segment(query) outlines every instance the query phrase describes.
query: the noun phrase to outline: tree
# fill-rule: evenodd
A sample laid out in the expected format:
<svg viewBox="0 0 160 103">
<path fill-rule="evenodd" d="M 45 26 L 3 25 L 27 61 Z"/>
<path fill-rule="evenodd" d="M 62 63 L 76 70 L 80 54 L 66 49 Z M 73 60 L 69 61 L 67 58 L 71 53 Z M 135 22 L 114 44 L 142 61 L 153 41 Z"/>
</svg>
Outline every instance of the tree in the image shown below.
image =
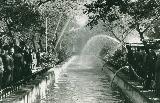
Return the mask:
<svg viewBox="0 0 160 103">
<path fill-rule="evenodd" d="M 34 6 L 28 3 L 24 2 L 20 0 L 17 0 L 8 2 L 7 1 L 1 2 L 0 6 L 1 6 L 0 12 L 1 14 L 0 18 L 4 23 L 5 21 L 6 27 L 6 31 L 5 31 L 10 37 L 14 37 L 13 33 L 16 32 L 21 32 L 27 30 L 25 29 L 35 28 L 41 24 L 40 15 L 39 11 L 35 8 L 34 7 Z"/>
<path fill-rule="evenodd" d="M 28 40 L 28 39 L 29 36 L 31 40 L 34 41 L 33 39 L 33 35 L 32 37 L 28 35 L 27 37 L 26 34 L 32 34 L 38 32 L 41 28 L 42 21 L 40 12 L 39 11 L 36 7 L 36 6 L 28 2 L 25 1 L 27 0 L 4 0 L 0 2 L 0 21 L 4 23 L 3 27 L 0 28 L 3 28 L 3 33 L 1 33 L 2 35 L 1 34 L 2 38 L 4 36 L 11 39 L 8 39 L 8 43 L 13 43 L 15 38 L 16 39 Z M 30 32 L 28 31 L 32 31 L 32 33 Z M 33 45 L 35 45 L 34 42 Z M 5 41 L 7 40 L 2 40 Z M 27 38 L 25 38 L 26 36 Z"/>
<path fill-rule="evenodd" d="M 0 22 L 1 20 L 4 24 L 3 27 L 4 33 L 0 33 L 11 38 L 11 40 L 12 42 L 14 38 L 17 38 L 26 41 L 30 44 L 30 40 L 34 46 L 35 45 L 36 45 L 34 41 L 37 40 L 39 44 L 41 49 L 42 49 L 45 33 L 45 20 L 47 16 L 49 19 L 49 34 L 53 34 L 48 37 L 50 38 L 49 43 L 52 41 L 52 45 L 53 43 L 54 45 L 53 40 L 54 42 L 53 37 L 59 38 L 57 34 L 61 31 L 66 19 L 68 18 L 67 12 L 70 12 L 70 9 L 73 8 L 71 2 L 70 2 L 59 0 L 16 0 L 4 0 L 0 2 Z M 59 17 L 62 12 L 63 14 L 63 16 L 61 20 L 60 19 L 60 24 L 57 30 L 55 31 L 59 31 L 54 34 L 57 36 L 53 36 L 56 25 Z M 42 9 L 43 7 L 43 11 Z"/>
<path fill-rule="evenodd" d="M 37 42 L 42 50 L 45 43 L 45 34 L 46 36 L 45 30 L 46 32 L 45 22 L 46 16 L 48 19 L 48 44 L 54 46 L 56 43 L 59 37 L 59 35 L 68 18 L 76 8 L 77 4 L 76 3 L 72 1 L 54 0 L 4 0 L 0 2 L 0 22 L 4 22 L 3 29 L 4 33 L 0 33 L 4 36 L 1 36 L 11 42 L 13 42 L 15 38 L 26 42 L 28 46 L 29 45 L 30 45 L 36 49 L 37 47 Z M 59 24 L 59 26 L 56 25 Z"/>
<path fill-rule="evenodd" d="M 121 16 L 125 15 L 126 16 L 130 18 L 131 18 L 129 22 L 128 20 L 128 27 L 131 29 L 135 29 L 139 34 L 142 41 L 144 38 L 144 34 L 150 27 L 152 23 L 156 21 L 159 17 L 160 10 L 159 5 L 156 1 L 157 0 L 134 0 L 136 1 L 130 0 L 97 0 L 97 1 L 90 3 L 92 4 L 88 4 L 84 5 L 86 6 L 85 14 L 86 12 L 89 16 L 90 21 L 89 21 L 88 25 L 92 27 L 93 26 L 97 24 L 99 20 L 102 20 L 103 22 L 107 22 L 105 21 L 112 23 L 117 20 L 120 20 Z"/>
<path fill-rule="evenodd" d="M 67 20 L 68 20 L 71 13 L 73 9 L 74 7 L 75 9 L 75 4 L 73 2 L 69 1 L 64 1 L 58 0 L 53 3 L 49 3 L 51 2 L 45 3 L 45 4 L 40 6 L 39 9 L 41 10 L 42 18 L 45 21 L 46 18 L 48 18 L 48 37 L 49 45 L 52 45 L 53 49 L 57 42 L 60 36 L 61 35 L 59 35 L 63 28 Z M 42 23 L 45 24 L 45 23 L 46 22 Z M 43 25 L 44 27 L 46 26 L 44 25 Z"/>
<path fill-rule="evenodd" d="M 149 38 L 154 39 L 160 39 L 160 24 L 159 26 L 160 20 L 155 20 L 157 21 L 153 23 L 153 25 L 148 29 L 150 30 L 147 30 L 146 34 Z"/>
</svg>

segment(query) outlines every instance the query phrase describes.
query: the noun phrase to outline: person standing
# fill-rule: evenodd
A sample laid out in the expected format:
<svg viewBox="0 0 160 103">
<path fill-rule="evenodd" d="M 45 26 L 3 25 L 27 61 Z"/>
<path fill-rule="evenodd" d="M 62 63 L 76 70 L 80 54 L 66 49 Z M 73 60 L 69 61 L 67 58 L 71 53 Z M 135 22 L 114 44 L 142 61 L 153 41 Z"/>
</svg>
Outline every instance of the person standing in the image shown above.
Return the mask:
<svg viewBox="0 0 160 103">
<path fill-rule="evenodd" d="M 4 66 L 4 70 L 3 81 L 2 81 L 4 85 L 3 86 L 9 85 L 13 80 L 13 70 L 11 66 L 11 63 L 12 61 L 9 55 L 9 48 L 10 50 L 9 45 L 6 45 L 3 47 L 4 51 L 4 55 L 3 53 L 2 58 Z"/>
<path fill-rule="evenodd" d="M 32 51 L 33 53 L 32 48 L 29 48 L 29 60 L 30 58 L 29 64 L 31 71 L 33 69 L 32 66 L 33 59 L 32 58 Z"/>
<path fill-rule="evenodd" d="M 24 51 L 24 56 L 23 54 L 24 58 L 24 67 L 25 71 L 23 72 L 25 72 L 24 76 L 28 76 L 31 75 L 32 72 L 31 69 L 32 58 L 29 52 L 29 48 L 27 46 Z"/>
<path fill-rule="evenodd" d="M 131 46 L 127 45 L 126 47 L 128 51 L 127 55 L 127 59 L 129 66 L 129 73 L 130 79 L 134 79 L 134 75 L 132 69 L 132 68 L 134 64 L 134 60 L 133 51 L 132 52 Z"/>
<path fill-rule="evenodd" d="M 155 79 L 156 87 L 155 85 L 156 91 L 156 95 L 159 96 L 160 96 L 160 51 L 159 49 L 157 56 L 157 60 L 155 64 Z"/>
<path fill-rule="evenodd" d="M 36 69 L 37 61 L 36 54 L 36 50 L 33 49 L 33 52 L 31 53 L 32 57 L 32 69 Z"/>
<path fill-rule="evenodd" d="M 157 57 L 154 51 L 150 49 L 148 49 L 147 53 L 146 51 L 146 56 L 144 64 L 145 69 L 146 73 L 145 77 L 146 81 L 145 79 L 145 84 L 144 88 L 147 89 L 151 89 L 151 81 L 155 79 L 154 78 L 155 72 L 154 74 L 155 68 L 155 63 L 157 59 Z"/>
<path fill-rule="evenodd" d="M 14 48 L 12 47 L 9 48 L 9 54 L 8 52 L 9 58 L 9 64 L 11 68 L 12 72 L 11 76 L 12 78 L 12 82 L 13 80 L 13 76 L 14 64 L 13 53 L 14 55 Z"/>
<path fill-rule="evenodd" d="M 3 83 L 2 81 L 3 77 L 4 68 L 2 58 L 1 52 L 2 54 L 2 48 L 0 48 L 0 91 L 2 89 Z"/>
<path fill-rule="evenodd" d="M 143 77 L 143 66 L 142 68 L 143 64 L 143 58 L 142 49 L 141 51 L 139 47 L 137 47 L 137 50 L 135 54 L 136 63 L 135 64 L 136 73 L 141 77 Z"/>
<path fill-rule="evenodd" d="M 36 53 L 37 63 L 37 67 L 41 66 L 40 65 L 40 49 L 38 49 L 38 51 Z"/>
<path fill-rule="evenodd" d="M 14 75 L 14 80 L 17 81 L 21 79 L 22 79 L 23 74 L 22 76 L 23 61 L 23 58 L 21 52 L 21 48 L 18 46 L 15 47 L 15 52 L 13 56 L 14 62 L 14 73 L 13 71 Z"/>
<path fill-rule="evenodd" d="M 151 79 L 154 80 L 155 78 L 155 64 L 157 60 L 157 56 L 154 50 L 151 49 L 150 51 L 151 59 L 150 67 L 149 71 L 151 76 Z"/>
</svg>

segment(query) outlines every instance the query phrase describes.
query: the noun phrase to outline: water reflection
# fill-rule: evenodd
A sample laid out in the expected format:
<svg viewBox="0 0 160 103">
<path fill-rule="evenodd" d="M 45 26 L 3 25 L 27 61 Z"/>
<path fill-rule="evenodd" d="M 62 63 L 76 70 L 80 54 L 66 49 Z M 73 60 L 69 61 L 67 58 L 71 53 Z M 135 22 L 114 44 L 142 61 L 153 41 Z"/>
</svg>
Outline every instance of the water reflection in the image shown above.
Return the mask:
<svg viewBox="0 0 160 103">
<path fill-rule="evenodd" d="M 53 70 L 49 71 L 49 72 L 39 85 L 34 87 L 34 89 L 26 95 L 19 100 L 16 101 L 16 103 L 123 103 L 127 103 L 124 98 L 119 91 L 117 87 L 110 88 L 109 78 L 108 75 L 101 70 L 94 67 L 89 67 L 91 68 L 84 69 L 84 66 L 81 67 L 77 62 L 78 59 L 74 59 L 74 60 L 69 62 L 71 63 L 64 67 L 68 68 L 66 69 L 62 68 L 63 66 L 58 68 L 54 68 L 54 71 L 58 72 L 58 71 L 62 73 L 57 73 L 58 75 L 55 72 L 55 77 L 57 76 L 57 77 L 56 83 L 54 77 Z"/>
</svg>

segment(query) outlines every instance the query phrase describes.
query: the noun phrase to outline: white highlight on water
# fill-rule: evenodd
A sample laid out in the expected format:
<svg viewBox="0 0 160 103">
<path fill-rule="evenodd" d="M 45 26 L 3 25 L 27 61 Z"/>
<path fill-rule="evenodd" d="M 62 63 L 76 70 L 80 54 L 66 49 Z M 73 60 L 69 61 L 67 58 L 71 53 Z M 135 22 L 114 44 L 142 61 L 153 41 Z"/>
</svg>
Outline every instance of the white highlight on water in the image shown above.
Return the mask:
<svg viewBox="0 0 160 103">
<path fill-rule="evenodd" d="M 62 72 L 76 59 L 76 56 L 73 56 L 73 57 L 69 59 L 69 61 L 64 63 L 62 66 L 63 67 L 55 68 L 54 67 L 55 80 L 55 85 L 57 83 L 61 73 Z"/>
</svg>

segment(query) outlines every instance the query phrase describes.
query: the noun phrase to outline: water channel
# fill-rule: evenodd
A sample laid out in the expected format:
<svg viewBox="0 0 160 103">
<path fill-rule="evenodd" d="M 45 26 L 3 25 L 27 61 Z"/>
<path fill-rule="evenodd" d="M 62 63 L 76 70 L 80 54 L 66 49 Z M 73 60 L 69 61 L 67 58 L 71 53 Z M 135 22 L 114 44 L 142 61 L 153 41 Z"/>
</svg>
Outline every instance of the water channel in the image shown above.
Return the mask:
<svg viewBox="0 0 160 103">
<path fill-rule="evenodd" d="M 20 98 L 13 101 L 16 103 L 130 103 L 125 100 L 125 99 L 121 92 L 120 92 L 116 86 L 115 86 L 111 88 L 110 85 L 110 81 L 108 76 L 107 73 L 103 72 L 98 66 L 85 66 L 78 63 L 79 59 L 79 56 L 73 56 L 69 61 L 65 63 L 61 66 L 51 69 L 49 72 L 55 72 L 53 73 L 48 73 L 45 77 L 48 79 L 43 79 L 41 83 L 33 88 L 29 93 L 27 93 Z"/>
</svg>

